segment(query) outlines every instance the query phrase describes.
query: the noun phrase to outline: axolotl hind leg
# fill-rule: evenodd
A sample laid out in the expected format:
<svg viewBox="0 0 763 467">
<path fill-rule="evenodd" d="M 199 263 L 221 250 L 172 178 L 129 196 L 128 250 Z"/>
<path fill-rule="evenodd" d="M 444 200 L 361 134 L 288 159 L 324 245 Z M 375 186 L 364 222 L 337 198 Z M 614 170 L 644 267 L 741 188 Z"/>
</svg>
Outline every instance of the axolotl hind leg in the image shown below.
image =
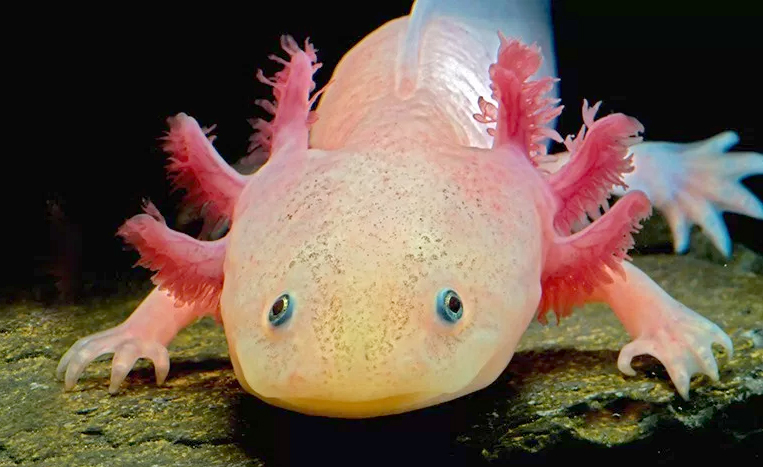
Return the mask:
<svg viewBox="0 0 763 467">
<path fill-rule="evenodd" d="M 763 174 L 763 154 L 743 151 L 728 152 L 740 140 L 734 131 L 725 131 L 705 140 L 685 144 L 668 142 L 648 141 L 631 147 L 634 170 L 623 178 L 630 190 L 644 191 L 657 209 L 664 213 L 672 232 L 674 249 L 678 253 L 685 253 L 689 246 L 689 235 L 691 226 L 696 223 L 726 258 L 731 254 L 732 244 L 721 213 L 725 210 L 763 220 L 763 203 L 741 184 L 740 180 L 750 176 Z M 615 190 L 615 194 L 622 195 L 627 191 L 622 188 Z"/>
</svg>

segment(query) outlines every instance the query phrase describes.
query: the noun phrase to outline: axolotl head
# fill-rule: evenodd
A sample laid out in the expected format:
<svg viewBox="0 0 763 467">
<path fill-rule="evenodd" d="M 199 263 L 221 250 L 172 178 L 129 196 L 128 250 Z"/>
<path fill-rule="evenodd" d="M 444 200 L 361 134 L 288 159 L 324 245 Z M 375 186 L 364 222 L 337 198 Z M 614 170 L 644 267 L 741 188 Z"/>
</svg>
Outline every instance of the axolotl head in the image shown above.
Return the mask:
<svg viewBox="0 0 763 467">
<path fill-rule="evenodd" d="M 310 150 L 306 162 L 299 168 L 264 167 L 250 180 L 237 205 L 225 262 L 225 280 L 221 300 L 222 317 L 236 374 L 244 389 L 271 403 L 305 413 L 342 417 L 365 417 L 397 413 L 437 404 L 482 388 L 494 381 L 508 363 L 520 337 L 531 320 L 540 297 L 540 244 L 537 214 L 523 178 L 482 151 L 480 157 L 464 156 L 463 151 L 429 150 L 384 154 Z"/>
</svg>

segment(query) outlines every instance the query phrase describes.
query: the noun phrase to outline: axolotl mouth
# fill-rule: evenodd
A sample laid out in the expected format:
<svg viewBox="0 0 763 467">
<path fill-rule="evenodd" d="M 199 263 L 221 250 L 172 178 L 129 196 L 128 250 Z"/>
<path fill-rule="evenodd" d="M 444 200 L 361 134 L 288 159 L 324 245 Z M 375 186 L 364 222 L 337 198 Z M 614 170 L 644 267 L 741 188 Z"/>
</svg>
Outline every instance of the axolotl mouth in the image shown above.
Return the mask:
<svg viewBox="0 0 763 467">
<path fill-rule="evenodd" d="M 439 398 L 442 394 L 423 392 L 418 392 L 365 401 L 344 401 L 304 398 L 294 398 L 282 399 L 268 398 L 257 394 L 262 400 L 276 406 L 310 415 L 349 418 L 363 418 L 371 416 L 390 415 L 405 412 L 419 408 L 432 405 L 432 400 Z"/>
<path fill-rule="evenodd" d="M 302 386 L 301 378 L 290 378 L 288 383 L 284 382 L 277 388 L 265 384 L 255 389 L 256 385 L 262 383 L 255 379 L 249 380 L 246 376 L 249 369 L 241 367 L 236 352 L 231 352 L 231 359 L 239 381 L 245 391 L 274 406 L 310 415 L 329 417 L 350 418 L 364 418 L 397 414 L 433 405 L 459 397 L 470 383 L 466 381 L 452 387 L 453 392 L 443 392 L 442 388 L 432 387 L 432 391 L 427 391 L 427 385 L 421 384 L 410 386 L 408 392 L 404 389 L 399 392 L 383 389 L 380 384 L 371 384 L 375 388 L 369 391 L 369 387 L 359 387 L 351 381 L 344 382 L 341 387 L 327 388 L 317 391 Z M 361 384 L 369 382 L 367 378 L 362 379 L 366 381 L 355 381 Z M 423 390 L 416 390 L 417 386 Z"/>
<path fill-rule="evenodd" d="M 262 379 L 256 377 L 262 373 L 253 370 L 249 362 L 240 362 L 238 346 L 233 345 L 230 356 L 239 382 L 245 391 L 274 406 L 310 415 L 345 418 L 365 418 L 398 414 L 444 403 L 481 389 L 493 382 L 506 366 L 513 354 L 513 339 L 509 339 L 510 345 L 497 345 L 497 336 L 486 335 L 476 341 L 482 351 L 473 353 L 473 358 L 458 359 L 453 365 L 453 372 L 449 372 L 441 378 L 435 378 L 426 372 L 406 382 L 388 380 L 369 374 L 354 377 L 330 384 L 310 377 L 310 372 L 290 371 L 284 380 Z M 407 373 L 401 369 L 395 375 Z"/>
<path fill-rule="evenodd" d="M 370 391 L 363 383 L 369 383 L 368 379 L 357 384 L 347 381 L 339 388 L 323 388 L 319 391 L 300 390 L 297 386 L 286 387 L 282 386 L 280 391 L 264 386 L 259 390 L 254 389 L 245 376 L 246 372 L 239 367 L 237 359 L 233 356 L 232 361 L 238 374 L 238 379 L 244 389 L 251 394 L 272 405 L 310 415 L 346 418 L 364 418 L 398 414 L 444 403 L 485 387 L 494 381 L 510 359 L 513 353 L 510 349 L 504 348 L 469 371 L 448 378 L 447 384 L 442 382 L 427 384 L 426 378 L 406 388 L 397 388 L 401 392 L 396 392 L 395 388 L 385 387 L 383 383 L 373 384 L 374 390 Z M 262 392 L 271 392 L 267 396 Z"/>
</svg>

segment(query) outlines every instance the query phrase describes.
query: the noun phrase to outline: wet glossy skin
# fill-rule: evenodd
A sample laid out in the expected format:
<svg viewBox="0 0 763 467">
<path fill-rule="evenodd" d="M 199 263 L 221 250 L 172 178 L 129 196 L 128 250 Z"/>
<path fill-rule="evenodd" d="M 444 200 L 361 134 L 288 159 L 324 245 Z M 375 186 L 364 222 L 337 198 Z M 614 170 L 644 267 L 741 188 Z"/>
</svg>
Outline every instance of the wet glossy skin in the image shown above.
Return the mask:
<svg viewBox="0 0 763 467">
<path fill-rule="evenodd" d="M 678 302 L 628 262 L 606 282 L 607 271 L 629 246 L 631 232 L 653 204 L 668 215 L 678 250 L 685 246 L 690 219 L 702 225 L 723 253 L 729 252 L 728 235 L 710 200 L 739 213 L 763 218 L 763 205 L 738 185 L 738 177 L 763 172 L 763 160 L 757 152 L 726 158 L 725 154 L 738 138 L 730 131 L 694 144 L 646 143 L 628 147 L 642 127 L 622 114 L 606 116 L 607 122 L 593 129 L 595 112 L 583 106 L 583 120 L 590 131 L 553 166 L 553 159 L 530 163 L 537 136 L 550 137 L 531 104 L 538 86 L 517 88 L 539 52 L 525 53 L 519 42 L 504 42 L 498 54 L 500 87 L 504 112 L 492 138 L 486 130 L 486 110 L 477 98 L 491 95 L 488 72 L 498 49 L 495 31 L 550 45 L 550 16 L 541 3 L 484 0 L 466 5 L 458 0 L 419 0 L 413 16 L 393 20 L 363 39 L 339 63 L 317 110 L 318 122 L 309 116 L 315 57 L 287 40 L 282 45 L 296 61 L 275 81 L 280 107 L 270 125 L 269 161 L 250 177 L 241 177 L 214 151 L 198 123 L 183 113 L 172 120 L 177 153 L 191 162 L 179 168 L 201 201 L 212 201 L 232 223 L 225 238 L 205 243 L 169 230 L 155 207 L 127 222 L 119 231 L 141 250 L 142 259 L 164 273 L 154 281 L 172 288 L 172 295 L 156 288 L 122 325 L 79 340 L 62 358 L 57 371 L 70 389 L 93 358 L 114 351 L 110 391 L 115 392 L 139 357 L 153 359 L 160 384 L 170 371 L 167 346 L 179 330 L 204 315 L 221 316 L 238 381 L 248 391 L 273 404 L 312 414 L 343 417 L 365 417 L 397 413 L 441 403 L 490 385 L 507 364 L 535 312 L 568 315 L 574 305 L 595 301 L 608 303 L 633 339 L 618 355 L 618 369 L 632 376 L 631 358 L 647 352 L 665 365 L 678 393 L 687 400 L 691 375 L 702 372 L 715 381 L 720 377 L 711 346 L 717 342 L 731 352 L 731 340 L 718 326 Z M 650 177 L 652 171 L 634 170 L 625 180 L 645 191 L 631 191 L 608 211 L 574 233 L 568 224 L 607 200 L 593 195 L 619 179 L 629 149 L 636 167 L 660 167 L 669 177 Z M 536 71 L 545 76 L 554 68 L 547 63 Z M 175 296 L 192 302 L 179 308 Z"/>
<path fill-rule="evenodd" d="M 435 151 L 416 145 L 405 151 L 355 153 L 311 151 L 306 165 L 297 172 L 266 170 L 248 186 L 241 199 L 256 198 L 257 202 L 243 203 L 231 233 L 222 301 L 223 318 L 237 375 L 251 391 L 277 405 L 343 416 L 364 416 L 396 412 L 430 404 L 433 399 L 449 399 L 491 383 L 509 361 L 518 340 L 533 315 L 539 299 L 539 262 L 523 259 L 540 257 L 539 220 L 532 202 L 533 187 L 516 170 L 512 174 L 506 160 L 491 159 L 489 152 L 463 148 L 439 148 Z M 455 290 L 463 305 L 463 315 L 455 322 L 448 322 L 437 313 L 438 293 L 445 288 Z M 275 327 L 267 318 L 274 301 L 287 292 L 293 305 L 291 318 Z M 527 199 L 524 203 L 497 203 L 501 199 Z"/>
</svg>

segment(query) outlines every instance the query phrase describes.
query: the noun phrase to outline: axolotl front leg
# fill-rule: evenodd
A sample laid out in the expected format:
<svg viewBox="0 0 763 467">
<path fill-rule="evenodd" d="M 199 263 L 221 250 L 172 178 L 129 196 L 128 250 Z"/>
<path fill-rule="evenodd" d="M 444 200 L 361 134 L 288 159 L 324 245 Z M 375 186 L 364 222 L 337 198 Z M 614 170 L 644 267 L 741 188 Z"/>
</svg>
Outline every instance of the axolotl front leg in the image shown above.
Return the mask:
<svg viewBox="0 0 763 467">
<path fill-rule="evenodd" d="M 640 131 L 640 125 L 619 114 L 610 115 L 597 121 L 590 109 L 584 109 L 584 118 L 589 131 L 577 144 L 571 144 L 573 157 L 570 163 L 548 179 L 562 205 L 556 214 L 544 266 L 543 291 L 538 318 L 542 323 L 548 310 L 553 310 L 559 317 L 569 315 L 574 307 L 593 302 L 603 302 L 610 306 L 633 340 L 621 349 L 617 366 L 626 375 L 635 375 L 630 362 L 637 355 L 649 354 L 658 359 L 665 367 L 678 392 L 684 399 L 688 399 L 691 376 L 697 373 L 705 374 L 715 381 L 719 379 L 718 369 L 712 349 L 714 343 L 725 348 L 730 357 L 733 352 L 732 341 L 720 327 L 677 301 L 635 266 L 628 262 L 626 252 L 633 244 L 632 234 L 640 230 L 640 221 L 651 213 L 651 202 L 643 191 L 630 190 L 606 212 L 580 231 L 569 234 L 569 221 L 587 210 L 585 206 L 606 200 L 608 180 L 621 180 L 631 159 L 623 157 L 635 131 Z"/>
<path fill-rule="evenodd" d="M 615 275 L 613 283 L 600 286 L 589 297 L 588 301 L 608 303 L 633 340 L 621 349 L 618 360 L 618 368 L 624 373 L 631 376 L 636 374 L 631 365 L 632 357 L 649 353 L 663 363 L 679 394 L 685 399 L 689 398 L 690 377 L 697 373 L 705 374 L 715 381 L 719 380 L 718 368 L 712 349 L 712 344 L 717 344 L 725 348 L 729 358 L 733 355 L 733 345 L 728 335 L 718 326 L 674 299 L 634 265 L 626 262 L 623 266 L 625 278 Z"/>
<path fill-rule="evenodd" d="M 701 372 L 717 382 L 719 378 L 718 369 L 712 349 L 712 344 L 720 344 L 731 358 L 733 346 L 730 338 L 720 327 L 677 301 L 634 265 L 627 261 L 613 261 L 609 253 L 613 243 L 625 238 L 627 243 L 614 249 L 620 257 L 632 242 L 630 231 L 637 230 L 639 220 L 649 214 L 649 202 L 641 192 L 634 192 L 627 195 L 607 213 L 577 234 L 567 237 L 558 237 L 553 240 L 544 268 L 543 293 L 538 319 L 544 323 L 547 311 L 555 311 L 557 318 L 571 314 L 573 307 L 595 302 L 608 303 L 633 340 L 621 349 L 618 360 L 618 368 L 627 375 L 636 375 L 630 363 L 635 356 L 647 354 L 657 358 L 665 367 L 679 394 L 685 399 L 689 399 L 689 387 L 691 376 Z"/>
<path fill-rule="evenodd" d="M 115 327 L 78 340 L 63 356 L 57 368 L 58 377 L 64 377 L 66 390 L 73 387 L 88 364 L 101 355 L 114 353 L 109 391 L 115 393 L 138 358 L 148 358 L 154 362 L 157 382 L 161 384 L 169 372 L 168 345 L 180 330 L 204 316 L 211 316 L 220 321 L 219 299 L 224 279 L 224 263 L 227 252 L 227 238 L 203 241 L 169 229 L 159 211 L 148 202 L 143 213 L 129 219 L 117 232 L 142 255 L 137 264 L 157 272 L 152 279 L 157 286 L 143 301 L 125 322 Z M 168 171 L 175 187 L 186 190 L 185 203 L 198 210 L 202 210 L 208 225 L 224 225 L 232 222 L 234 208 L 249 178 L 228 165 L 212 145 L 214 138 L 192 118 L 182 113 L 168 119 L 170 130 L 166 136 L 164 148 L 169 154 Z M 268 160 L 304 154 L 307 148 L 308 128 L 315 118 L 310 109 L 322 91 L 314 92 L 313 73 L 319 68 L 314 47 L 306 40 L 304 50 L 289 36 L 282 36 L 281 45 L 289 55 L 289 61 L 273 56 L 284 68 L 271 79 L 258 72 L 258 80 L 273 86 L 274 102 L 262 100 L 258 102 L 275 116 L 270 122 L 259 120 L 253 123 L 257 131 L 252 138 L 252 149 L 261 149 L 269 154 Z"/>
<path fill-rule="evenodd" d="M 204 316 L 210 314 L 210 310 L 192 304 L 178 305 L 170 293 L 161 290 L 157 287 L 148 295 L 124 322 L 117 326 L 79 339 L 62 357 L 57 368 L 58 379 L 63 378 L 66 391 L 73 388 L 89 363 L 100 356 L 113 353 L 109 392 L 114 393 L 118 392 L 120 386 L 138 359 L 145 358 L 153 362 L 157 384 L 162 384 L 168 375 L 170 364 L 167 347 L 180 330 Z"/>
<path fill-rule="evenodd" d="M 636 190 L 629 191 L 611 207 L 604 206 L 613 186 L 625 186 L 623 176 L 632 170 L 633 157 L 627 156 L 630 147 L 640 142 L 643 126 L 636 120 L 621 114 L 611 114 L 595 120 L 597 106 L 590 108 L 585 104 L 583 110 L 583 127 L 576 138 L 569 137 L 565 142 L 570 155 L 569 162 L 553 173 L 539 179 L 540 194 L 538 208 L 546 221 L 541 281 L 542 293 L 536 317 L 544 323 L 547 311 L 554 311 L 558 318 L 571 314 L 573 308 L 592 302 L 604 302 L 610 305 L 634 340 L 621 350 L 617 366 L 628 375 L 635 374 L 629 362 L 638 354 L 649 354 L 659 359 L 665 366 L 680 395 L 688 399 L 690 377 L 696 373 L 704 373 L 717 381 L 718 371 L 711 345 L 716 342 L 732 353 L 732 341 L 719 327 L 675 300 L 635 266 L 627 262 L 627 252 L 633 245 L 633 234 L 641 228 L 640 222 L 652 213 L 652 205 L 646 193 Z M 514 148 L 522 147 L 529 164 L 537 162 L 544 155 L 540 141 L 550 137 L 561 141 L 558 134 L 543 126 L 560 112 L 551 100 L 542 96 L 552 82 L 547 78 L 528 81 L 541 62 L 538 49 L 502 37 L 498 58 L 490 71 L 497 108 L 485 106 L 480 121 L 496 121 L 493 150 L 505 151 L 508 157 L 520 157 Z M 584 226 L 577 225 L 584 214 L 595 219 Z"/>
<path fill-rule="evenodd" d="M 697 373 L 707 374 L 714 382 L 720 377 L 711 344 L 718 344 L 725 348 L 730 357 L 733 352 L 732 341 L 720 327 L 677 301 L 634 265 L 621 259 L 626 258 L 625 251 L 634 243 L 631 234 L 639 229 L 639 221 L 650 213 L 651 207 L 645 195 L 640 192 L 630 192 L 600 218 L 579 232 L 569 236 L 556 236 L 551 240 L 544 267 L 543 292 L 538 319 L 545 323 L 545 314 L 552 309 L 559 317 L 570 315 L 573 307 L 594 302 L 603 302 L 610 306 L 633 340 L 621 349 L 618 360 L 618 368 L 627 375 L 636 375 L 630 364 L 634 356 L 648 354 L 658 359 L 665 367 L 678 392 L 684 399 L 688 399 L 690 378 Z"/>
<path fill-rule="evenodd" d="M 730 338 L 720 327 L 678 302 L 635 266 L 628 262 L 626 253 L 633 245 L 633 234 L 641 228 L 640 222 L 652 212 L 652 203 L 644 191 L 628 190 L 623 197 L 597 219 L 598 206 L 604 204 L 612 186 L 626 187 L 623 177 L 630 172 L 633 156 L 624 156 L 638 139 L 633 136 L 644 129 L 639 123 L 620 114 L 612 114 L 595 121 L 596 107 L 590 109 L 584 104 L 583 116 L 585 125 L 577 141 L 566 141 L 572 157 L 570 163 L 547 178 L 561 207 L 555 213 L 544 267 L 543 292 L 538 318 L 543 322 L 546 311 L 553 310 L 558 317 L 570 314 L 573 307 L 593 302 L 604 302 L 611 307 L 633 340 L 620 351 L 618 368 L 627 375 L 636 375 L 630 364 L 634 356 L 648 354 L 657 358 L 666 368 L 679 394 L 688 400 L 690 378 L 697 373 L 704 373 L 716 382 L 720 377 L 711 344 L 720 344 L 731 355 L 733 348 Z M 571 222 L 583 213 L 596 219 L 581 230 L 574 232 Z"/>
<path fill-rule="evenodd" d="M 57 368 L 57 376 L 64 379 L 66 389 L 72 389 L 89 363 L 100 356 L 113 353 L 109 392 L 115 393 L 137 360 L 141 358 L 150 359 L 154 365 L 157 383 L 161 384 L 168 374 L 170 365 L 167 347 L 180 330 L 205 316 L 213 316 L 219 321 L 219 311 L 215 296 L 222 286 L 222 273 L 226 242 L 225 238 L 209 242 L 197 240 L 184 234 L 168 229 L 161 215 L 152 203 L 146 203 L 145 212 L 132 218 L 119 229 L 118 234 L 138 249 L 142 256 L 138 264 L 159 272 L 152 278 L 159 285 L 148 295 L 125 321 L 117 326 L 80 339 L 63 355 Z M 209 217 L 222 219 L 229 218 L 235 200 L 243 185 L 243 177 L 227 165 L 215 150 L 204 129 L 193 119 L 183 114 L 168 119 L 170 130 L 166 138 L 165 148 L 170 155 L 169 171 L 177 186 L 187 189 L 186 201 L 192 204 L 204 203 Z"/>
</svg>

